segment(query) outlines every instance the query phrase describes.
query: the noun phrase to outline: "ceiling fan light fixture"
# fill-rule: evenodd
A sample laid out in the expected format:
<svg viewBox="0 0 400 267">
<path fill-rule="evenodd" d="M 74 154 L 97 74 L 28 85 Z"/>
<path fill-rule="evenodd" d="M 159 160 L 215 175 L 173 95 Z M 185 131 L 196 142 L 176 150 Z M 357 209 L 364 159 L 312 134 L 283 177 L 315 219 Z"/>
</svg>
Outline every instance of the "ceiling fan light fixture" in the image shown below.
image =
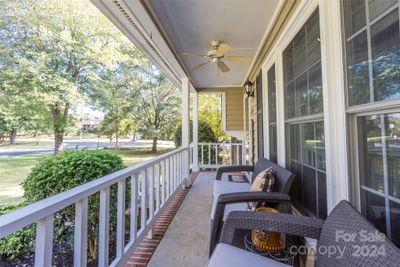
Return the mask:
<svg viewBox="0 0 400 267">
<path fill-rule="evenodd" d="M 253 86 L 254 85 L 251 81 L 247 80 L 243 86 L 244 86 L 246 95 L 248 96 L 246 97 L 254 97 L 254 93 Z"/>
</svg>

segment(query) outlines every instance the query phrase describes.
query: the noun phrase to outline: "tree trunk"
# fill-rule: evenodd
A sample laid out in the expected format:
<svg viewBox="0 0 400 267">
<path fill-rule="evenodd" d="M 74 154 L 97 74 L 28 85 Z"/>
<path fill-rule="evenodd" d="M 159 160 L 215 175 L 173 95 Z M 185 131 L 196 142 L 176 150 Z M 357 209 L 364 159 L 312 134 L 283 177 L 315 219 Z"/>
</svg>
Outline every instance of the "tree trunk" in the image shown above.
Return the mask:
<svg viewBox="0 0 400 267">
<path fill-rule="evenodd" d="M 158 137 L 156 136 L 157 137 L 153 137 L 153 141 L 152 148 L 151 152 L 153 153 L 157 153 L 157 143 Z"/>
<path fill-rule="evenodd" d="M 56 155 L 60 153 L 63 149 L 63 142 L 65 131 L 67 125 L 69 108 L 69 104 L 68 101 L 65 105 L 63 113 L 61 110 L 58 106 L 51 106 L 51 111 L 53 118 L 54 142 L 55 140 L 54 146 L 54 150 L 53 154 Z"/>
<path fill-rule="evenodd" d="M 15 144 L 16 140 L 17 131 L 16 129 L 12 129 L 10 132 L 10 139 L 9 137 L 10 141 L 10 144 Z"/>
<path fill-rule="evenodd" d="M 54 150 L 54 155 L 56 155 L 60 153 L 63 149 L 63 142 L 64 132 L 59 131 L 55 130 L 54 133 L 54 139 L 55 143 Z"/>
<path fill-rule="evenodd" d="M 119 145 L 119 137 L 118 128 L 116 133 L 115 140 L 115 146 L 118 147 Z"/>
</svg>

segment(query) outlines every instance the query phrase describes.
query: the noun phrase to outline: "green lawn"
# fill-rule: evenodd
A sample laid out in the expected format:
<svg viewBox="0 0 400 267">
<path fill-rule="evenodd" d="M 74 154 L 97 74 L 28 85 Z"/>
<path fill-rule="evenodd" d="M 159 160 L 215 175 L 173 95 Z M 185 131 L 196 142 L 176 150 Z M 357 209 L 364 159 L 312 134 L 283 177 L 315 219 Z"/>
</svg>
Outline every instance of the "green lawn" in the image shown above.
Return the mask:
<svg viewBox="0 0 400 267">
<path fill-rule="evenodd" d="M 4 156 L 0 157 L 0 204 L 11 203 L 20 201 L 22 199 L 23 191 L 20 185 L 24 180 L 29 173 L 32 167 L 45 158 L 50 156 L 50 154 L 33 154 L 35 155 L 13 156 Z"/>
<path fill-rule="evenodd" d="M 41 154 L 18 156 L 4 156 L 0 157 L 0 204 L 10 203 L 14 203 L 22 200 L 23 191 L 20 185 L 29 173 L 32 167 L 45 158 L 51 156 L 51 154 L 43 153 Z M 149 152 L 151 147 L 142 147 L 138 148 L 129 148 L 109 149 L 120 155 L 127 166 L 130 166 L 156 156 L 156 154 Z M 173 148 L 160 147 L 157 155 L 164 153 L 172 149 Z"/>
</svg>

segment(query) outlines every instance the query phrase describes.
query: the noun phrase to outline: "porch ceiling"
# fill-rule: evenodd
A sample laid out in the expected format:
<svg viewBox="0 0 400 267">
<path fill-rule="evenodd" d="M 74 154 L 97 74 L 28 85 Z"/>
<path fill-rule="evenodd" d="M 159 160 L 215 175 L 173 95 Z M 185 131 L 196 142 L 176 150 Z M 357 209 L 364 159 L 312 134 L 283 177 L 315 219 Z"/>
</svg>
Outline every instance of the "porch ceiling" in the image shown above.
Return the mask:
<svg viewBox="0 0 400 267">
<path fill-rule="evenodd" d="M 210 63 L 192 72 L 188 70 L 205 59 L 182 56 L 182 52 L 206 53 L 212 48 L 210 41 L 215 40 L 220 40 L 229 44 L 233 48 L 225 55 L 246 55 L 254 58 L 276 10 L 279 8 L 279 0 L 186 0 L 148 0 L 146 4 L 158 26 L 164 34 L 171 47 L 193 82 L 195 87 L 199 88 L 208 87 L 221 87 L 242 85 L 251 66 L 251 63 L 226 62 L 232 71 L 225 73 L 218 73 L 216 64 Z"/>
</svg>

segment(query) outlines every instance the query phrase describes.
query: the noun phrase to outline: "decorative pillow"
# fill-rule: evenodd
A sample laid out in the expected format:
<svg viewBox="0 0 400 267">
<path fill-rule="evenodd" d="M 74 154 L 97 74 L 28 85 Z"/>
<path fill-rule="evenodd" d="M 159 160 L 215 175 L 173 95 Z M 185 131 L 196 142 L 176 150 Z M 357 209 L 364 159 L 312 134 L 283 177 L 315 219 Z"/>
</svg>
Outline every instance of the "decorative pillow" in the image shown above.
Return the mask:
<svg viewBox="0 0 400 267">
<path fill-rule="evenodd" d="M 273 171 L 272 167 L 269 168 L 259 173 L 254 180 L 251 186 L 250 191 L 255 192 L 261 192 L 259 191 L 267 192 L 271 192 L 273 191 L 273 187 L 276 179 L 275 173 Z M 250 203 L 249 204 L 249 208 L 250 210 L 254 210 L 258 207 L 258 202 L 252 202 Z"/>
</svg>

